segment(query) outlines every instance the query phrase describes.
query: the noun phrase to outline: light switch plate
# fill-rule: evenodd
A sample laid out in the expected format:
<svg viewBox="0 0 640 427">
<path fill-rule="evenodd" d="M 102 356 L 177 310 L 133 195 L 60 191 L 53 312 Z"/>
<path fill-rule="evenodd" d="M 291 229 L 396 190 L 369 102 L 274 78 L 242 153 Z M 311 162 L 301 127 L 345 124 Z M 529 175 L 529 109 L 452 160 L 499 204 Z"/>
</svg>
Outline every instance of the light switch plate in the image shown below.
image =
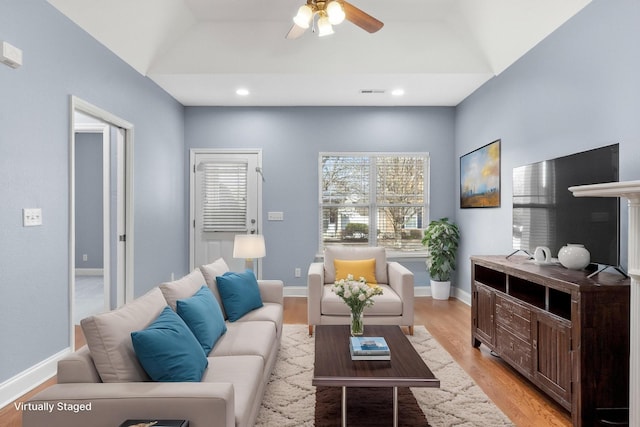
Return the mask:
<svg viewBox="0 0 640 427">
<path fill-rule="evenodd" d="M 284 217 L 284 216 L 283 212 L 268 212 L 268 220 L 271 221 L 283 221 Z"/>
<path fill-rule="evenodd" d="M 23 226 L 27 227 L 30 226 L 37 226 L 42 225 L 42 208 L 23 208 Z"/>
<path fill-rule="evenodd" d="M 5 41 L 0 41 L 0 62 L 1 62 L 13 68 L 19 68 L 22 64 L 22 51 L 18 48 L 12 45 Z"/>
</svg>

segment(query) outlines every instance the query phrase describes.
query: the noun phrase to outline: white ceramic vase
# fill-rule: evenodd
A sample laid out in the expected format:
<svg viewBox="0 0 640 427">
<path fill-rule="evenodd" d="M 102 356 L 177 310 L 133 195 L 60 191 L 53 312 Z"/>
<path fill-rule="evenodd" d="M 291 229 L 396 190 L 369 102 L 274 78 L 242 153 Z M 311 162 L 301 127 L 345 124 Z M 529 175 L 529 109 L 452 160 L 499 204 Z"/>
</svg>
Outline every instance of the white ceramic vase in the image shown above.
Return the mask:
<svg viewBox="0 0 640 427">
<path fill-rule="evenodd" d="M 590 264 L 590 252 L 581 244 L 568 244 L 561 248 L 558 254 L 558 259 L 561 264 L 568 269 L 577 270 L 581 270 Z"/>
</svg>

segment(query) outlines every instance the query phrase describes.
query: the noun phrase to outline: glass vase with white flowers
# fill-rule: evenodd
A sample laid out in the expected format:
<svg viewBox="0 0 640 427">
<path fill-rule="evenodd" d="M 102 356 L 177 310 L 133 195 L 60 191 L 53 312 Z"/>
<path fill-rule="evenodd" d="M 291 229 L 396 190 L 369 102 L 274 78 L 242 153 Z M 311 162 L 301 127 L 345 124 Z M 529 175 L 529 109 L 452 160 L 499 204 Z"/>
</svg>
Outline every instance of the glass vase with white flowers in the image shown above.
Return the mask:
<svg viewBox="0 0 640 427">
<path fill-rule="evenodd" d="M 350 324 L 351 334 L 355 336 L 362 335 L 364 331 L 363 316 L 364 309 L 374 304 L 373 296 L 382 294 L 383 290 L 380 286 L 367 284 L 364 277 L 360 277 L 358 281 L 354 280 L 353 275 L 349 274 L 346 279 L 338 280 L 332 287 L 332 291 L 339 297 L 349 306 L 351 313 L 351 320 Z"/>
</svg>

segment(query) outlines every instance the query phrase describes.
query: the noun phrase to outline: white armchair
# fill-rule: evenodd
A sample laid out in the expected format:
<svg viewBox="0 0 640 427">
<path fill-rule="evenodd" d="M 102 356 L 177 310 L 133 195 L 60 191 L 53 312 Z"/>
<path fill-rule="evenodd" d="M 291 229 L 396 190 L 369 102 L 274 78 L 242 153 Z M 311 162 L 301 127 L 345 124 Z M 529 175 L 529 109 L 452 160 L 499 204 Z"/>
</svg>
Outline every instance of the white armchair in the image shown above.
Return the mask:
<svg viewBox="0 0 640 427">
<path fill-rule="evenodd" d="M 383 294 L 374 297 L 374 306 L 365 308 L 364 315 L 364 324 L 373 324 L 408 326 L 409 334 L 413 335 L 414 315 L 414 278 L 412 272 L 397 262 L 387 262 L 385 249 L 380 247 L 363 247 L 331 246 L 324 249 L 324 262 L 312 263 L 309 268 L 308 275 L 308 316 L 309 334 L 312 335 L 314 325 L 327 324 L 350 324 L 350 314 L 349 307 L 336 295 L 332 292 L 331 287 L 335 281 L 335 271 L 334 260 L 362 260 L 374 258 L 376 282 L 383 288 Z"/>
</svg>

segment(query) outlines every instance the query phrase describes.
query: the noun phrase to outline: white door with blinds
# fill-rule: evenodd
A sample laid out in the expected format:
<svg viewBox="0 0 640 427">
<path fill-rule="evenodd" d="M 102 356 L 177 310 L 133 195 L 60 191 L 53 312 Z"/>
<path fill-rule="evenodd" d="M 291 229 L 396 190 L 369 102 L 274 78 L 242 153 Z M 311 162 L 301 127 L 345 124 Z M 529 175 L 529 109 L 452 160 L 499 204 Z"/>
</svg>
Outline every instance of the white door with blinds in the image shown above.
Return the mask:
<svg viewBox="0 0 640 427">
<path fill-rule="evenodd" d="M 232 271 L 244 271 L 245 259 L 236 259 L 232 257 L 235 234 L 261 234 L 260 208 L 262 175 L 261 170 L 261 151 L 241 151 L 191 150 L 191 169 L 192 173 L 191 186 L 191 268 L 212 262 L 219 258 L 223 258 Z M 255 265 L 256 275 L 260 277 L 260 260 Z"/>
</svg>

